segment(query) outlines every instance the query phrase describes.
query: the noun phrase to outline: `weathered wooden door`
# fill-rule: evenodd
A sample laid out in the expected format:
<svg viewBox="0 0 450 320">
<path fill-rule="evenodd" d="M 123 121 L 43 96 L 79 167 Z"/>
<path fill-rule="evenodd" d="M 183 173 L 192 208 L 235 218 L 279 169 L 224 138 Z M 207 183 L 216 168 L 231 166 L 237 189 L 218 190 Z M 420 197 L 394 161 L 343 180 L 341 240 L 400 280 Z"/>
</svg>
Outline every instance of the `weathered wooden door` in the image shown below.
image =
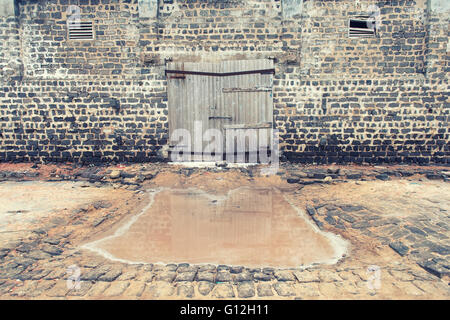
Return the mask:
<svg viewBox="0 0 450 320">
<path fill-rule="evenodd" d="M 182 147 L 183 155 L 174 160 L 184 161 L 203 161 L 220 160 L 226 157 L 226 152 L 238 155 L 244 153 L 246 157 L 236 157 L 234 161 L 248 161 L 253 158 L 248 155 L 270 148 L 272 135 L 273 109 L 272 89 L 273 61 L 268 59 L 251 60 L 225 61 L 217 63 L 194 63 L 180 62 L 168 63 L 166 70 L 168 83 L 169 121 L 170 143 L 171 148 L 177 146 L 178 152 Z M 211 141 L 217 142 L 218 136 L 221 141 L 213 145 L 221 150 L 211 156 Z M 239 140 L 244 136 L 245 141 L 239 145 Z"/>
</svg>

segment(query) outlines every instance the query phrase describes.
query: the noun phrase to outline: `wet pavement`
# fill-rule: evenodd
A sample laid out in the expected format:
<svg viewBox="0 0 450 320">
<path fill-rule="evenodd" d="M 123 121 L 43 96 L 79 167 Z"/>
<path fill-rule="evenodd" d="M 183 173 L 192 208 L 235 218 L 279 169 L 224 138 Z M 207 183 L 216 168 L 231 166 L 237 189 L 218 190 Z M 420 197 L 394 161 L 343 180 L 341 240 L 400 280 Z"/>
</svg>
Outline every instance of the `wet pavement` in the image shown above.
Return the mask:
<svg viewBox="0 0 450 320">
<path fill-rule="evenodd" d="M 221 168 L 197 169 L 156 164 L 115 167 L 43 166 L 31 168 L 25 164 L 12 165 L 0 164 L 0 183 L 0 299 L 232 299 L 236 298 L 253 299 L 446 299 L 450 298 L 449 275 L 450 265 L 449 172 L 446 168 L 394 167 L 305 167 L 284 165 L 276 175 L 267 177 L 250 168 L 232 169 Z"/>
<path fill-rule="evenodd" d="M 302 267 L 317 263 L 336 263 L 348 249 L 344 239 L 330 233 L 323 232 L 303 216 L 301 211 L 289 204 L 284 198 L 282 192 L 275 188 L 257 188 L 243 187 L 229 191 L 226 195 L 213 195 L 197 189 L 167 189 L 152 192 L 152 202 L 150 206 L 118 228 L 114 235 L 84 246 L 119 261 L 139 263 L 173 263 L 243 265 L 250 267 L 266 267 L 289 268 Z"/>
</svg>

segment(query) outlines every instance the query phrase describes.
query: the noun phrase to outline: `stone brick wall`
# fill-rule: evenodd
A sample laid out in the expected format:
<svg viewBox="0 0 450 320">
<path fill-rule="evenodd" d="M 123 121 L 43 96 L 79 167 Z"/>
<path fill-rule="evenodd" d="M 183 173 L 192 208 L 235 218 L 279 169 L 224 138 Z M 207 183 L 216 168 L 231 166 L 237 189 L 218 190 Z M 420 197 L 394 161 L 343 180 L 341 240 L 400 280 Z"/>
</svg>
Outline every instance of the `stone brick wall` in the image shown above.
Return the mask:
<svg viewBox="0 0 450 320">
<path fill-rule="evenodd" d="M 18 20 L 16 16 L 13 13 L 0 16 L 0 85 L 5 85 L 12 80 L 21 80 L 23 75 L 23 63 L 20 56 L 21 48 Z"/>
<path fill-rule="evenodd" d="M 435 0 L 398 1 L 304 0 L 302 10 L 288 14 L 282 0 L 159 0 L 158 17 L 146 17 L 139 8 L 145 0 L 36 0 L 18 2 L 18 14 L 8 17 L 0 17 L 0 66 L 3 74 L 8 71 L 12 76 L 3 76 L 0 94 L 0 161 L 50 160 L 55 161 L 152 161 L 162 156 L 160 150 L 168 142 L 167 84 L 164 72 L 166 58 L 175 61 L 213 61 L 236 59 L 275 58 L 274 93 L 274 122 L 280 131 L 281 146 L 284 159 L 305 162 L 388 162 L 449 163 L 449 95 L 448 10 L 431 5 Z M 348 18 L 367 13 L 369 6 L 374 4 L 380 7 L 381 21 L 376 38 L 355 39 L 348 37 Z M 81 7 L 81 20 L 93 21 L 94 40 L 67 40 L 67 8 L 70 4 Z M 5 69 L 15 56 L 21 63 Z"/>
</svg>

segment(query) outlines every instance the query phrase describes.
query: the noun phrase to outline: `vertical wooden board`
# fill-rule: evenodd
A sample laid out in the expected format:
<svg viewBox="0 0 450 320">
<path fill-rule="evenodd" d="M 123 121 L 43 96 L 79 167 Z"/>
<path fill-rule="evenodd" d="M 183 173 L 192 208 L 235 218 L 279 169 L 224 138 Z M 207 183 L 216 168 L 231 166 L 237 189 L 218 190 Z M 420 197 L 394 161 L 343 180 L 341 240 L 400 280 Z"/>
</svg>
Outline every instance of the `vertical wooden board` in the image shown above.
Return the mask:
<svg viewBox="0 0 450 320">
<path fill-rule="evenodd" d="M 201 117 L 200 115 L 201 111 L 201 103 L 199 94 L 200 90 L 199 85 L 199 75 L 190 75 L 190 87 L 188 92 L 190 105 L 191 123 L 191 128 L 190 132 L 192 140 L 192 161 L 201 161 L 202 142 L 202 138 L 203 130 L 200 126 L 202 126 Z M 193 63 L 187 63 L 185 66 L 186 70 L 199 71 L 197 68 L 198 65 Z"/>
<path fill-rule="evenodd" d="M 237 94 L 233 93 L 223 94 L 224 100 L 224 105 L 229 111 L 233 117 L 231 123 L 236 123 L 237 112 L 235 111 L 238 109 L 237 100 Z M 232 153 L 233 149 L 232 148 L 233 144 L 231 139 L 227 139 L 228 137 L 228 133 L 232 132 L 227 129 L 221 128 L 224 136 L 225 146 L 225 153 Z M 222 78 L 222 88 L 231 88 L 235 77 L 231 76 Z M 232 68 L 233 68 L 232 61 L 223 61 L 223 67 L 222 72 L 231 72 Z M 225 156 L 228 158 L 228 155 Z"/>
<path fill-rule="evenodd" d="M 271 91 L 260 92 L 260 97 L 263 107 L 261 110 L 261 116 L 262 122 L 273 122 L 272 116 L 273 117 L 270 104 L 268 99 L 271 95 Z M 264 145 L 261 140 L 260 147 L 269 147 L 271 142 L 271 129 L 261 129 L 260 135 L 265 135 L 265 143 Z M 260 84 L 264 87 L 271 87 L 271 81 L 272 75 L 268 74 L 261 75 L 261 80 Z M 270 69 L 272 65 L 272 60 L 263 60 L 262 69 Z"/>
<path fill-rule="evenodd" d="M 225 116 L 225 110 L 226 108 L 224 104 L 225 102 L 222 92 L 223 78 L 219 77 L 214 77 L 215 87 L 215 92 L 214 90 L 215 98 L 216 116 L 221 117 Z M 222 130 L 223 126 L 222 122 L 224 121 L 219 118 L 215 119 L 214 120 L 214 124 L 216 129 Z M 224 67 L 223 63 L 219 63 L 215 65 L 214 72 L 218 73 L 223 72 L 224 68 Z"/>
<path fill-rule="evenodd" d="M 170 127 L 170 137 L 174 138 L 173 137 L 173 133 L 176 129 L 183 128 L 183 124 L 180 120 L 185 112 L 186 109 L 181 95 L 185 92 L 185 83 L 184 79 L 169 79 L 170 89 L 169 96 L 169 107 L 170 113 L 169 115 L 172 119 Z M 180 64 L 173 64 L 169 66 L 172 69 L 177 70 L 181 68 Z M 183 161 L 183 157 L 180 157 L 176 160 Z M 174 141 L 173 142 L 178 144 L 179 142 L 178 140 Z"/>
<path fill-rule="evenodd" d="M 226 116 L 226 114 L 232 114 L 230 102 L 223 92 L 223 89 L 226 85 L 226 81 L 230 80 L 223 77 L 217 77 L 216 81 L 217 84 L 215 92 L 218 94 L 217 101 L 217 105 L 219 112 L 220 116 Z M 219 129 L 222 135 L 222 140 L 223 148 L 222 152 L 225 153 L 226 145 L 225 130 L 223 126 L 223 121 L 218 120 L 216 129 Z M 223 61 L 217 65 L 215 72 L 227 72 L 229 63 L 228 61 Z"/>
<path fill-rule="evenodd" d="M 193 134 L 192 136 L 193 129 L 193 125 L 192 102 L 192 93 L 191 95 L 192 87 L 192 75 L 187 74 L 185 77 L 185 89 L 183 93 L 183 112 L 180 119 L 182 123 L 182 127 L 188 131 L 190 135 L 190 147 L 186 151 L 188 154 L 188 159 L 191 160 L 190 152 L 192 152 L 193 140 Z M 185 65 L 183 62 L 182 66 L 183 70 L 187 70 Z"/>
<path fill-rule="evenodd" d="M 170 75 L 168 75 L 167 84 L 168 82 L 168 95 L 169 129 L 169 141 L 171 141 L 171 137 L 173 137 L 173 132 L 178 126 L 177 119 L 178 121 L 177 110 L 178 106 L 177 105 L 178 91 L 177 84 L 174 80 L 170 78 Z M 172 69 L 174 68 L 174 64 L 172 63 L 168 63 L 167 67 L 168 69 Z"/>
<path fill-rule="evenodd" d="M 208 87 L 212 77 L 199 76 L 200 97 L 199 98 L 201 107 L 200 110 L 200 116 L 202 120 L 203 134 L 210 129 L 209 117 L 210 107 L 210 92 L 208 89 Z M 211 66 L 208 62 L 203 65 L 203 71 L 211 72 Z M 202 161 L 211 161 L 210 157 L 206 155 L 202 155 Z M 203 151 L 209 143 L 209 141 L 203 141 Z"/>
<path fill-rule="evenodd" d="M 230 112 L 228 113 L 233 114 L 234 104 L 232 99 L 228 95 L 223 93 L 223 88 L 227 88 L 229 85 L 229 81 L 230 81 L 229 77 L 220 77 L 219 82 L 220 80 L 220 86 L 218 86 L 217 91 L 220 96 L 220 104 L 219 102 L 221 112 L 220 113 L 221 115 L 225 115 L 225 112 Z M 227 146 L 227 141 L 226 137 L 227 131 L 223 126 L 223 124 L 220 124 L 220 130 L 222 134 L 223 138 L 223 151 L 226 158 Z M 228 72 L 231 61 L 224 61 L 220 63 L 220 67 L 219 72 Z"/>
<path fill-rule="evenodd" d="M 241 119 L 240 123 L 246 123 L 249 116 L 249 104 L 250 106 L 249 96 L 247 92 L 240 92 L 239 100 L 240 100 Z M 245 156 L 245 152 L 249 150 L 249 145 L 247 139 L 243 136 L 244 132 L 243 133 L 241 129 L 240 135 L 241 145 L 240 143 L 241 149 L 239 150 L 240 156 L 238 159 L 238 161 L 246 162 Z M 239 70 L 252 70 L 253 66 L 251 61 L 241 60 L 239 62 Z M 249 85 L 249 79 L 250 75 L 243 75 L 239 77 L 241 78 L 241 82 L 239 87 L 243 88 L 247 88 Z"/>
<path fill-rule="evenodd" d="M 202 77 L 201 85 L 202 85 L 204 91 L 202 95 L 204 100 L 202 102 L 204 105 L 203 109 L 204 111 L 202 117 L 202 121 L 204 125 L 204 132 L 205 132 L 212 128 L 211 121 L 209 117 L 214 115 L 214 110 L 210 108 L 213 106 L 213 100 L 214 94 L 213 96 L 214 84 L 213 77 Z M 211 63 L 206 63 L 202 66 L 204 67 L 203 71 L 213 72 L 213 67 Z M 202 154 L 202 161 L 213 161 L 213 158 L 207 154 Z M 209 143 L 209 141 L 204 141 L 204 149 Z"/>
</svg>

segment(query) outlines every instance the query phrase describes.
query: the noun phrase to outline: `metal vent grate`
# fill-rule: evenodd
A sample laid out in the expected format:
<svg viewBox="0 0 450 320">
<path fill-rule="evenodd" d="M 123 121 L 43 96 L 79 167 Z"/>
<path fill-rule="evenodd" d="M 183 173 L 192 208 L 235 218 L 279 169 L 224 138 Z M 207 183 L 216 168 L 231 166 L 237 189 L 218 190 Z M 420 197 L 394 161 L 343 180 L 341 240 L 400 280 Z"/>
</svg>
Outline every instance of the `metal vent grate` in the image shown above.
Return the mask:
<svg viewBox="0 0 450 320">
<path fill-rule="evenodd" d="M 92 22 L 68 22 L 67 27 L 68 25 L 68 35 L 70 40 L 86 40 L 93 39 L 93 26 Z"/>
<path fill-rule="evenodd" d="M 376 28 L 374 22 L 370 20 L 370 17 L 366 16 L 362 16 L 355 19 L 350 19 L 349 22 L 349 37 L 354 38 L 375 37 L 376 35 Z"/>
</svg>

